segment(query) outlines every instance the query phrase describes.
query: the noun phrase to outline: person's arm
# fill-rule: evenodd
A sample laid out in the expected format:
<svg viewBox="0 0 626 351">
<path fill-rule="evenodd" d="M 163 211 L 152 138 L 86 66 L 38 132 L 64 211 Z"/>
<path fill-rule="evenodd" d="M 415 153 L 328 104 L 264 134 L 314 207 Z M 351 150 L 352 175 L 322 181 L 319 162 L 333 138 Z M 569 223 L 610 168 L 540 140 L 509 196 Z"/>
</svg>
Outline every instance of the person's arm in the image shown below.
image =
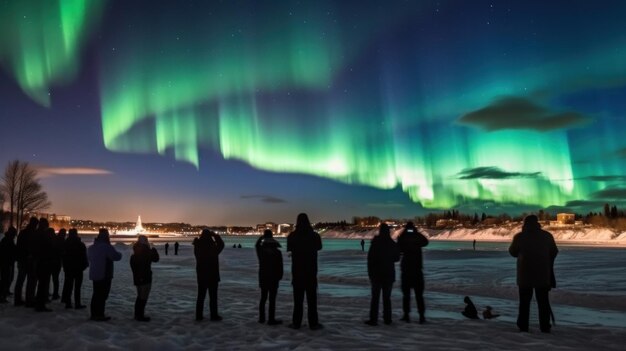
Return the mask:
<svg viewBox="0 0 626 351">
<path fill-rule="evenodd" d="M 393 258 L 394 262 L 398 262 L 400 259 L 400 252 L 398 246 L 394 241 L 392 246 L 393 250 Z"/>
<path fill-rule="evenodd" d="M 511 244 L 509 248 L 509 252 L 511 256 L 516 257 L 518 257 L 520 248 L 519 247 L 519 234 L 518 234 L 516 235 L 515 235 Z"/>
<path fill-rule="evenodd" d="M 283 269 L 283 265 L 282 252 L 281 254 L 279 250 L 278 260 L 280 264 L 279 265 L 279 279 L 280 281 L 283 277 L 284 270 Z"/>
<path fill-rule="evenodd" d="M 89 260 L 88 260 L 86 247 L 84 243 L 81 243 L 81 253 L 82 265 L 81 269 L 84 270 L 88 267 L 89 267 Z"/>
<path fill-rule="evenodd" d="M 220 254 L 224 248 L 225 246 L 224 242 L 221 237 L 217 234 L 215 234 L 214 237 L 216 245 L 217 253 Z"/>
<path fill-rule="evenodd" d="M 262 236 L 258 238 L 255 244 L 255 250 L 258 260 L 260 260 L 260 253 L 261 241 L 263 240 L 263 236 Z"/>
<path fill-rule="evenodd" d="M 420 232 L 419 231 L 417 232 L 418 236 L 418 243 L 419 247 L 424 247 L 428 245 L 429 243 L 429 241 L 427 237 Z"/>
<path fill-rule="evenodd" d="M 153 247 L 151 250 L 151 261 L 154 262 L 158 262 L 160 258 L 160 257 L 157 250 Z"/>
<path fill-rule="evenodd" d="M 122 256 L 122 254 L 115 249 L 112 245 L 109 245 L 106 256 L 107 256 L 107 258 L 113 261 L 117 261 L 121 260 Z"/>
<path fill-rule="evenodd" d="M 370 245 L 368 252 L 367 259 L 367 266 L 368 276 L 370 280 L 373 278 L 374 260 L 375 255 L 376 245 L 373 241 Z"/>
<path fill-rule="evenodd" d="M 316 250 L 318 251 L 322 250 L 322 242 L 321 237 L 318 233 L 314 233 L 316 234 Z"/>
</svg>

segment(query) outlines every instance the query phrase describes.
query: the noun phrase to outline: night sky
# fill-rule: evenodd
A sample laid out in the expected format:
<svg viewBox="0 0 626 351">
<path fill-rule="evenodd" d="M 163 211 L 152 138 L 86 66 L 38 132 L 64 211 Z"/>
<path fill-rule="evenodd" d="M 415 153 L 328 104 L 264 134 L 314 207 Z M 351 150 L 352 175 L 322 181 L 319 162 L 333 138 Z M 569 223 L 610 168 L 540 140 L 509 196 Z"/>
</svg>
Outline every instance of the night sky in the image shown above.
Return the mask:
<svg viewBox="0 0 626 351">
<path fill-rule="evenodd" d="M 604 202 L 626 207 L 626 1 L 248 1 L 0 0 L 0 165 L 17 158 L 40 167 L 43 183 L 53 204 L 50 212 L 99 220 L 133 220 L 140 214 L 144 222 L 185 221 L 197 224 L 251 224 L 262 221 L 293 222 L 298 212 L 307 211 L 313 221 L 350 219 L 355 215 L 409 217 L 450 207 L 466 212 L 517 213 L 545 208 L 583 212 L 598 211 Z"/>
</svg>

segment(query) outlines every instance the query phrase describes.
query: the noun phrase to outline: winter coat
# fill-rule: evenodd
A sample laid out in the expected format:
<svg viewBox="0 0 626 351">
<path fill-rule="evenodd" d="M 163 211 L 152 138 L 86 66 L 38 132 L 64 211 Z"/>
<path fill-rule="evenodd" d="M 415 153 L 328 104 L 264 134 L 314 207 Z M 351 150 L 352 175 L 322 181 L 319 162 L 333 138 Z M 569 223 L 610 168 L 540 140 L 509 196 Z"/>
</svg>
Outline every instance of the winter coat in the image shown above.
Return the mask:
<svg viewBox="0 0 626 351">
<path fill-rule="evenodd" d="M 135 244 L 133 247 L 133 254 L 130 259 L 130 264 L 133 275 L 133 281 L 134 285 L 143 285 L 152 283 L 152 275 L 151 266 L 152 262 L 159 262 L 159 255 L 156 249 L 142 244 Z"/>
<path fill-rule="evenodd" d="M 399 261 L 400 257 L 400 252 L 396 243 L 388 236 L 376 236 L 372 239 L 368 253 L 367 261 L 368 275 L 371 282 L 374 283 L 386 285 L 395 282 L 395 262 Z"/>
<path fill-rule="evenodd" d="M 219 266 L 219 261 L 218 257 L 224 248 L 224 243 L 219 235 L 202 235 L 193 241 L 194 253 L 196 260 L 196 270 L 198 282 L 202 282 L 212 284 L 216 283 L 220 281 Z"/>
<path fill-rule="evenodd" d="M 89 279 L 94 281 L 109 280 L 113 278 L 113 269 L 114 271 L 113 261 L 120 261 L 123 255 L 115 249 L 109 242 L 96 239 L 93 244 L 88 248 L 89 272 Z"/>
<path fill-rule="evenodd" d="M 256 246 L 255 246 L 259 262 L 259 284 L 260 288 L 269 288 L 277 285 L 283 276 L 283 263 L 282 254 L 278 247 L 282 247 L 274 238 L 265 238 L 261 237 L 257 242 Z"/>
<path fill-rule="evenodd" d="M 35 229 L 31 227 L 27 226 L 26 228 L 21 231 L 17 237 L 16 244 L 17 248 L 16 257 L 17 261 L 23 261 L 32 256 L 31 247 L 32 247 L 31 243 L 33 239 L 35 233 Z"/>
<path fill-rule="evenodd" d="M 17 255 L 17 247 L 12 238 L 10 238 L 5 235 L 0 242 L 0 267 L 11 267 L 15 263 Z"/>
<path fill-rule="evenodd" d="M 89 266 L 89 262 L 87 257 L 87 253 L 85 244 L 77 237 L 73 238 L 69 236 L 65 241 L 63 247 L 63 266 L 64 272 L 71 274 L 77 274 L 81 273 Z"/>
<path fill-rule="evenodd" d="M 287 241 L 287 251 L 291 252 L 292 264 L 292 285 L 302 287 L 312 286 L 317 286 L 317 274 L 318 268 L 317 261 L 318 251 L 322 249 L 322 244 L 320 235 L 312 230 L 297 230 L 289 234 Z"/>
<path fill-rule="evenodd" d="M 53 238 L 52 242 L 53 248 L 52 254 L 51 256 L 52 260 L 51 262 L 55 271 L 60 271 L 62 264 L 63 253 L 64 249 L 64 245 L 65 239 L 58 235 Z"/>
<path fill-rule="evenodd" d="M 553 237 L 549 232 L 539 229 L 532 229 L 516 234 L 509 249 L 510 255 L 517 258 L 517 286 L 524 288 L 548 288 L 556 286 L 553 271 L 554 260 L 559 252 Z"/>
<path fill-rule="evenodd" d="M 55 259 L 56 255 L 55 248 L 55 238 L 54 231 L 49 228 L 41 230 L 37 230 L 35 233 L 33 243 L 33 254 L 36 265 L 36 271 L 43 274 L 52 272 L 55 265 Z"/>
<path fill-rule="evenodd" d="M 401 265 L 402 275 L 402 280 L 409 282 L 418 279 L 423 265 L 422 248 L 428 245 L 429 241 L 425 236 L 415 229 L 412 232 L 405 230 L 400 234 L 397 240 L 398 247 L 402 255 Z"/>
</svg>

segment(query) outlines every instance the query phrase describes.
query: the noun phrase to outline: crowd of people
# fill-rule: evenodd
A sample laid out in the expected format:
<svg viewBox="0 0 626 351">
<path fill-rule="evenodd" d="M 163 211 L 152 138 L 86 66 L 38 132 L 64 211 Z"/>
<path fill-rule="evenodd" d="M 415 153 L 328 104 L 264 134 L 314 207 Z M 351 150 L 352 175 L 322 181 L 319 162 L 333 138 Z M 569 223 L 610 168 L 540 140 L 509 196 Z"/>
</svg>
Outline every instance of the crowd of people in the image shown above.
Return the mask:
<svg viewBox="0 0 626 351">
<path fill-rule="evenodd" d="M 92 245 L 87 249 L 74 228 L 67 233 L 63 228 L 56 235 L 46 219 L 31 218 L 29 224 L 18 234 L 14 227 L 9 228 L 0 242 L 0 302 L 7 302 L 14 277 L 14 267 L 17 262 L 17 277 L 14 288 L 14 305 L 31 307 L 38 312 L 50 312 L 47 303 L 60 298 L 67 308 L 82 309 L 81 290 L 84 270 L 89 268 L 89 279 L 94 283 L 90 307 L 90 319 L 94 321 L 107 321 L 111 318 L 105 314 L 105 305 L 110 292 L 115 262 L 121 260 L 122 256 L 111 243 L 107 229 L 101 228 Z M 430 241 L 409 221 L 394 241 L 390 228 L 384 223 L 380 225 L 378 234 L 372 239 L 367 255 L 367 269 L 371 287 L 371 300 L 369 318 L 364 323 L 375 327 L 378 323 L 379 303 L 382 294 L 384 324 L 392 324 L 391 292 L 396 278 L 395 263 L 401 261 L 402 321 L 410 323 L 411 293 L 415 297 L 420 324 L 425 323 L 424 279 L 422 250 Z M 509 249 L 510 255 L 517 258 L 517 281 L 520 299 L 517 325 L 520 331 L 528 332 L 530 302 L 534 293 L 538 303 L 540 330 L 548 334 L 551 330 L 550 317 L 554 320 L 547 293 L 557 285 L 553 267 L 558 250 L 551 234 L 541 229 L 537 216 L 531 215 L 525 218 L 522 231 L 515 236 Z M 306 296 L 308 327 L 313 330 L 323 329 L 317 310 L 317 293 L 318 251 L 323 250 L 321 237 L 313 228 L 306 214 L 300 213 L 297 218 L 295 229 L 287 238 L 286 251 L 290 253 L 292 265 L 293 313 L 289 328 L 298 329 L 302 326 L 304 302 Z M 220 280 L 219 257 L 225 246 L 221 236 L 207 228 L 193 242 L 198 290 L 196 304 L 196 321 L 203 321 L 205 300 L 208 291 L 210 321 L 220 321 L 224 318 L 218 313 L 218 289 Z M 280 243 L 274 239 L 272 230 L 266 230 L 254 246 L 259 263 L 258 278 L 261 292 L 258 321 L 270 325 L 283 324 L 275 315 L 277 291 L 283 276 L 283 262 Z M 151 321 L 145 311 L 152 284 L 152 263 L 159 261 L 159 255 L 146 236 L 139 235 L 133 246 L 130 264 L 137 293 L 134 309 L 134 319 L 141 322 Z M 478 319 L 478 312 L 470 298 L 465 296 L 466 307 L 462 314 L 471 319 Z M 498 317 L 488 305 L 482 316 L 486 319 Z M 62 292 L 59 296 L 59 276 L 62 269 L 65 275 Z M 265 306 L 269 298 L 267 318 Z M 175 255 L 180 246 L 175 243 Z M 364 251 L 365 242 L 361 240 L 361 246 Z M 50 295 L 50 281 L 54 287 Z M 21 293 L 26 282 L 25 294 Z M 168 243 L 164 248 L 167 256 Z"/>
</svg>

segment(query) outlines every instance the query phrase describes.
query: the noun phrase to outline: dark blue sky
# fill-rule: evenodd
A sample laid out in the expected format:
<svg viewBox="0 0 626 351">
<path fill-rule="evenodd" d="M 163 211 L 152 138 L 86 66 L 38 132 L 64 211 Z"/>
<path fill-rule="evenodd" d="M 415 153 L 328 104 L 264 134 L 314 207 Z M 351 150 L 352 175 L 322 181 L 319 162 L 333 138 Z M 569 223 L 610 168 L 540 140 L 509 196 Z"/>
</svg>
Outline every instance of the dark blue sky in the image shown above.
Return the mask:
<svg viewBox="0 0 626 351">
<path fill-rule="evenodd" d="M 0 165 L 19 158 L 42 168 L 42 180 L 52 202 L 51 212 L 101 220 L 134 220 L 138 214 L 146 221 L 184 221 L 200 224 L 251 224 L 262 221 L 293 222 L 298 212 L 306 211 L 314 221 L 350 219 L 354 215 L 408 217 L 452 207 L 471 212 L 522 212 L 547 207 L 585 212 L 607 202 L 622 205 L 626 191 L 626 144 L 623 131 L 626 93 L 626 4 L 619 1 L 271 1 L 143 1 L 97 0 L 78 10 L 60 1 L 0 1 Z"/>
</svg>

